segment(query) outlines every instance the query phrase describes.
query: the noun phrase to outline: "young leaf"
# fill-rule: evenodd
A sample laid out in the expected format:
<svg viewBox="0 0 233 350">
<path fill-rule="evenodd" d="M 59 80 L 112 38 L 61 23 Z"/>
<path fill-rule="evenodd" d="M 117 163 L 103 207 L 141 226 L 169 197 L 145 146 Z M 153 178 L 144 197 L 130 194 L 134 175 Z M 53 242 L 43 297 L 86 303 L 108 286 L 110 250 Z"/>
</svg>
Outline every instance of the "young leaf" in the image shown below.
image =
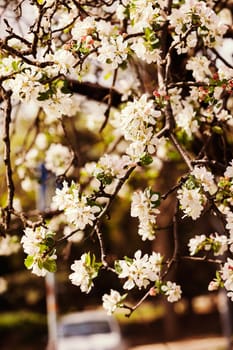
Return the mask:
<svg viewBox="0 0 233 350">
<path fill-rule="evenodd" d="M 25 267 L 28 269 L 30 269 L 33 264 L 34 260 L 33 256 L 27 256 L 27 258 L 25 258 L 24 263 Z"/>
</svg>

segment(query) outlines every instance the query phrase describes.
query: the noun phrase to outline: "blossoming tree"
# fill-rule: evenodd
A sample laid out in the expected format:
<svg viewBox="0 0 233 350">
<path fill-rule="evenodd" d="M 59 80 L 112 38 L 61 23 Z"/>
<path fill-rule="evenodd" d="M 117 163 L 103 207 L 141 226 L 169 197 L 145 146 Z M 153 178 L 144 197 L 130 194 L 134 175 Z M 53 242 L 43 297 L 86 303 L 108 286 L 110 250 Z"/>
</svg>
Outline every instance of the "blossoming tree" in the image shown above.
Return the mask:
<svg viewBox="0 0 233 350">
<path fill-rule="evenodd" d="M 130 314 L 149 296 L 163 295 L 170 302 L 177 302 L 183 294 L 180 285 L 166 277 L 182 258 L 212 263 L 216 269 L 216 278 L 206 282 L 210 291 L 225 287 L 228 297 L 233 301 L 233 167 L 232 134 L 233 68 L 232 61 L 224 52 L 227 43 L 232 37 L 232 1 L 156 0 L 66 0 L 15 0 L 10 2 L 2 0 L 0 10 L 1 29 L 0 50 L 0 95 L 1 99 L 0 122 L 1 178 L 0 253 L 7 256 L 23 248 L 25 255 L 25 267 L 38 276 L 45 276 L 48 271 L 55 272 L 57 259 L 62 259 L 59 248 L 61 242 L 88 240 L 95 235 L 100 254 L 86 251 L 72 263 L 69 280 L 87 294 L 94 286 L 101 269 L 116 275 L 122 282 L 122 292 L 113 289 L 103 296 L 103 305 L 109 314 L 122 306 Z M 105 249 L 103 230 L 113 211 L 120 209 L 113 205 L 128 202 L 128 213 L 138 224 L 137 234 L 142 241 L 133 256 L 121 255 L 112 262 Z M 174 250 L 170 257 L 155 251 L 143 253 L 145 241 L 154 241 L 160 233 L 159 218 L 164 216 L 162 202 L 175 194 L 176 204 L 171 221 Z M 203 215 L 213 215 L 219 222 L 220 232 L 200 232 L 189 240 L 188 247 L 190 255 L 183 257 L 180 253 L 181 238 L 177 226 L 177 216 L 190 217 L 194 224 Z M 41 163 L 47 170 L 47 178 L 55 176 L 57 185 L 51 204 L 43 211 L 27 205 L 36 195 L 39 179 L 38 168 Z M 182 165 L 182 174 L 173 186 L 161 193 L 154 187 L 164 163 L 172 154 Z M 145 292 L 134 307 L 126 302 L 131 290 L 136 288 Z M 23 230 L 23 235 L 11 235 L 16 221 Z"/>
</svg>

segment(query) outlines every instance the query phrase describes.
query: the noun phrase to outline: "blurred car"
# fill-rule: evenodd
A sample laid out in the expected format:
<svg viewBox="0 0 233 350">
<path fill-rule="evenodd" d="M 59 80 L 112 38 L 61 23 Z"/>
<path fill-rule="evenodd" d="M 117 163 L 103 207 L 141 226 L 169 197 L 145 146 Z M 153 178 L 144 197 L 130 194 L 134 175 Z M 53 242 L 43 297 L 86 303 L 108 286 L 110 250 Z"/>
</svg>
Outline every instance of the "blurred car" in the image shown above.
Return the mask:
<svg viewBox="0 0 233 350">
<path fill-rule="evenodd" d="M 96 311 L 88 311 L 72 313 L 61 317 L 58 326 L 58 350 L 126 350 L 126 345 L 122 337 L 118 323 L 113 316 L 108 316 L 105 311 L 94 310 Z"/>
</svg>

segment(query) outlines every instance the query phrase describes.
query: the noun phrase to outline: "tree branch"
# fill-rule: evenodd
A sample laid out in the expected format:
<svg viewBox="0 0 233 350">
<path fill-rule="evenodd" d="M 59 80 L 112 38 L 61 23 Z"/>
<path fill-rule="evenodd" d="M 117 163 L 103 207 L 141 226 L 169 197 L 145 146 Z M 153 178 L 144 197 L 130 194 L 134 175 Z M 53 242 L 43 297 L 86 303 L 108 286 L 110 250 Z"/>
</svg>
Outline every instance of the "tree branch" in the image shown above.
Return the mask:
<svg viewBox="0 0 233 350">
<path fill-rule="evenodd" d="M 3 141 L 5 145 L 4 159 L 4 163 L 6 168 L 6 177 L 8 192 L 8 201 L 7 206 L 5 209 L 6 213 L 5 220 L 5 230 L 8 230 L 10 225 L 11 215 L 11 211 L 13 207 L 14 189 L 15 191 L 13 179 L 13 175 L 11 159 L 11 148 L 10 135 L 11 113 L 12 108 L 11 103 L 11 96 L 12 92 L 10 91 L 5 91 L 5 89 L 1 88 L 1 94 L 4 100 L 5 104 L 4 112 L 5 116 L 4 132 Z"/>
</svg>

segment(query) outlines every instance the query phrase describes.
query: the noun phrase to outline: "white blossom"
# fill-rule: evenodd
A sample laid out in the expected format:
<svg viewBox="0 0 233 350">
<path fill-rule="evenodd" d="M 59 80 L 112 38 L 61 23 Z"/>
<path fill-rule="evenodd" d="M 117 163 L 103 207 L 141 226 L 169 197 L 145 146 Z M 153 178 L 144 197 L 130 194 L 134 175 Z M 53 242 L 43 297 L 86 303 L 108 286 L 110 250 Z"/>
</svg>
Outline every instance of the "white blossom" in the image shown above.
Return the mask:
<svg viewBox="0 0 233 350">
<path fill-rule="evenodd" d="M 96 25 L 95 20 L 93 17 L 89 16 L 81 20 L 80 18 L 76 19 L 75 24 L 71 30 L 72 38 L 78 42 L 76 43 L 81 43 L 83 37 L 88 36 L 86 35 L 91 35 L 95 32 L 96 28 Z"/>
<path fill-rule="evenodd" d="M 230 241 L 226 235 L 219 235 L 216 231 L 215 233 L 210 235 L 210 239 L 214 242 L 212 242 L 213 245 L 214 255 L 222 255 L 227 251 L 228 247 L 228 243 L 230 243 Z"/>
<path fill-rule="evenodd" d="M 230 234 L 230 238 L 233 242 L 233 212 L 229 210 L 229 211 L 226 212 L 226 219 L 227 225 L 226 223 L 226 228 L 229 232 Z"/>
<path fill-rule="evenodd" d="M 110 315 L 115 312 L 118 306 L 121 302 L 122 301 L 122 297 L 118 291 L 111 289 L 110 292 L 110 294 L 104 294 L 102 298 L 103 302 L 103 307 L 107 312 L 108 315 Z"/>
<path fill-rule="evenodd" d="M 60 210 L 63 210 L 68 206 L 72 204 L 73 197 L 74 195 L 73 193 L 75 189 L 77 190 L 75 191 L 79 191 L 79 187 L 76 188 L 73 182 L 71 186 L 69 186 L 67 181 L 63 181 L 61 189 L 60 188 L 56 188 L 55 194 L 52 199 L 52 207 L 55 211 L 56 209 Z M 74 185 L 74 190 L 72 188 Z"/>
<path fill-rule="evenodd" d="M 77 111 L 79 111 L 80 108 L 78 102 L 77 104 L 77 99 L 69 94 L 65 94 L 63 93 L 59 90 L 57 90 L 55 94 L 50 98 L 40 102 L 40 104 L 44 111 L 46 115 L 45 123 L 50 124 L 55 121 L 62 117 L 63 115 L 68 116 L 70 117 L 75 115 Z"/>
<path fill-rule="evenodd" d="M 12 97 L 15 101 L 21 101 L 30 102 L 28 101 L 33 100 L 37 101 L 38 94 L 39 95 L 45 88 L 40 82 L 40 80 L 42 76 L 42 71 L 37 68 L 33 66 L 28 67 L 26 65 L 22 71 L 14 76 L 14 79 L 10 79 L 3 82 L 4 87 L 7 89 L 12 89 L 13 92 Z"/>
<path fill-rule="evenodd" d="M 218 290 L 219 286 L 219 282 L 215 280 L 214 280 L 210 282 L 208 286 L 208 291 L 214 291 Z"/>
<path fill-rule="evenodd" d="M 193 238 L 190 239 L 188 245 L 190 252 L 190 254 L 191 256 L 196 254 L 202 247 L 203 249 L 203 244 L 206 240 L 206 235 L 202 234 L 203 235 L 197 235 Z"/>
<path fill-rule="evenodd" d="M 153 129 L 156 124 L 157 120 L 161 115 L 161 112 L 155 109 L 153 100 L 148 100 L 147 94 L 143 94 L 137 101 L 136 99 L 132 102 L 128 102 L 121 112 L 119 116 L 119 120 L 118 124 L 119 130 L 123 133 L 125 140 L 130 141 L 135 145 L 140 149 L 145 150 L 146 146 L 149 153 L 154 152 L 154 148 L 157 143 L 157 139 L 154 136 Z"/>
<path fill-rule="evenodd" d="M 75 64 L 76 60 L 73 54 L 69 51 L 62 48 L 58 49 L 60 50 L 56 50 L 54 54 L 50 59 L 52 61 L 57 65 L 56 69 L 58 69 L 61 74 L 66 74 L 72 72 L 74 64 Z"/>
<path fill-rule="evenodd" d="M 227 166 L 225 173 L 224 171 L 224 176 L 226 177 L 233 178 L 233 160 L 231 160 L 231 161 L 228 167 Z"/>
<path fill-rule="evenodd" d="M 32 269 L 32 273 L 36 274 L 38 276 L 45 276 L 48 271 L 49 266 L 53 265 L 57 257 L 56 254 L 56 250 L 47 245 L 48 239 L 53 239 L 55 233 L 48 229 L 42 226 L 40 226 L 33 229 L 28 227 L 24 230 L 24 234 L 21 240 L 24 252 L 29 256 L 25 260 L 25 264 L 28 269 Z"/>
<path fill-rule="evenodd" d="M 139 228 L 138 232 L 141 237 L 142 235 L 142 240 L 147 240 L 145 239 L 153 240 L 155 237 L 156 217 L 160 212 L 158 208 L 155 208 L 153 203 L 159 200 L 158 194 L 154 193 L 154 194 L 149 191 L 151 190 L 146 188 L 144 192 L 140 191 L 134 192 L 132 197 L 131 208 L 131 217 L 139 217 Z"/>
<path fill-rule="evenodd" d="M 88 204 L 88 199 L 85 195 L 80 193 L 80 186 L 75 184 L 74 181 L 69 187 L 66 181 L 64 180 L 62 189 L 56 189 L 55 195 L 53 199 L 52 207 L 61 210 L 63 210 L 68 222 L 74 225 L 76 229 L 80 230 L 84 230 L 87 225 L 93 226 L 93 222 L 96 218 L 95 214 L 99 213 L 100 207 L 96 205 L 92 205 Z"/>
<path fill-rule="evenodd" d="M 181 292 L 181 287 L 175 283 L 170 281 L 169 280 L 166 284 L 161 287 L 162 291 L 164 292 L 167 297 L 168 301 L 172 303 L 177 301 L 181 298 L 182 290 Z"/>
<path fill-rule="evenodd" d="M 72 263 L 71 268 L 74 272 L 69 275 L 69 278 L 74 285 L 79 286 L 82 292 L 89 293 L 94 284 L 93 285 L 93 280 L 97 275 L 97 270 L 88 262 L 89 258 L 87 253 L 83 253 L 80 259 L 81 260 L 75 260 L 73 264 Z"/>
<path fill-rule="evenodd" d="M 86 197 L 82 196 L 81 200 L 76 197 L 74 199 L 74 203 L 65 209 L 65 214 L 67 218 L 67 221 L 75 225 L 76 229 L 83 230 L 84 230 L 87 225 L 93 226 L 93 222 L 96 218 L 95 214 L 99 212 L 100 208 L 97 206 L 92 206 L 88 205 Z"/>
<path fill-rule="evenodd" d="M 195 220 L 200 217 L 201 213 L 203 209 L 203 197 L 200 192 L 200 188 L 189 189 L 184 186 L 182 188 L 177 191 L 177 198 L 178 198 L 180 202 L 181 208 L 185 215 L 189 216 L 194 220 Z"/>
<path fill-rule="evenodd" d="M 48 145 L 48 141 L 47 137 L 44 133 L 40 133 L 36 136 L 35 143 L 36 147 L 40 150 L 44 150 L 46 149 Z"/>
<path fill-rule="evenodd" d="M 36 148 L 31 148 L 27 153 L 25 157 L 25 163 L 26 167 L 31 168 L 36 168 L 38 166 L 40 154 L 39 156 L 39 150 Z"/>
<path fill-rule="evenodd" d="M 136 0 L 131 3 L 130 10 L 130 18 L 132 25 L 133 30 L 134 32 L 138 32 L 143 31 L 144 28 L 151 27 L 154 22 L 159 22 L 158 15 L 159 17 L 159 9 L 153 6 L 152 2 L 150 1 L 149 1 Z"/>
<path fill-rule="evenodd" d="M 25 253 L 32 256 L 39 254 L 40 254 L 40 245 L 42 242 L 46 237 L 48 232 L 46 228 L 45 228 L 41 226 L 35 229 L 35 230 L 27 226 L 25 230 L 24 229 L 24 234 L 21 239 L 21 242 Z"/>
<path fill-rule="evenodd" d="M 194 132 L 195 134 L 198 130 L 198 123 L 196 119 L 195 120 L 196 113 L 192 105 L 189 103 L 185 101 L 183 101 L 183 109 L 179 111 L 180 112 L 175 115 L 176 124 L 182 131 L 183 129 L 190 138 Z"/>
<path fill-rule="evenodd" d="M 94 175 L 96 176 L 100 173 L 104 173 L 113 177 L 122 178 L 126 173 L 132 163 L 132 162 L 129 157 L 130 156 L 123 155 L 122 157 L 117 154 L 104 154 L 99 160 L 94 171 Z"/>
<path fill-rule="evenodd" d="M 101 46 L 98 49 L 98 55 L 97 59 L 102 63 L 111 65 L 111 68 L 115 69 L 125 61 L 126 61 L 128 54 L 128 45 L 127 41 L 124 41 L 123 37 L 119 34 L 116 38 L 112 37 L 111 36 L 108 40 L 107 38 L 103 38 L 101 42 Z"/>
<path fill-rule="evenodd" d="M 185 53 L 188 49 L 196 46 L 196 41 L 189 40 L 188 36 L 192 35 L 192 30 L 197 32 L 202 39 L 205 45 L 209 47 L 215 47 L 221 43 L 223 35 L 227 28 L 221 21 L 221 18 L 203 1 L 186 0 L 179 8 L 174 8 L 169 16 L 170 24 L 174 29 L 175 34 L 174 37 L 174 41 L 177 43 L 176 48 L 178 49 L 178 53 Z M 197 29 L 195 29 L 194 20 L 198 23 Z"/>
<path fill-rule="evenodd" d="M 233 260 L 231 258 L 227 258 L 227 262 L 224 265 L 221 271 L 222 273 L 222 278 L 224 281 L 224 285 L 227 291 L 233 291 Z"/>
<path fill-rule="evenodd" d="M 199 180 L 201 185 L 205 191 L 209 192 L 211 195 L 215 193 L 217 189 L 217 186 L 214 181 L 214 177 L 212 173 L 209 171 L 203 166 L 199 167 L 200 166 L 195 166 L 191 173 L 195 178 Z"/>
<path fill-rule="evenodd" d="M 59 144 L 52 143 L 49 148 L 46 152 L 45 161 L 45 168 L 51 171 L 56 175 L 59 176 L 59 175 L 64 174 L 71 164 L 72 160 L 72 154 L 69 149 L 69 148 L 63 145 Z"/>
<path fill-rule="evenodd" d="M 133 50 L 137 57 L 141 59 L 147 63 L 150 64 L 153 62 L 159 62 L 160 60 L 160 56 L 161 52 L 160 49 L 155 49 L 151 50 L 150 45 L 142 38 L 140 37 L 136 39 L 138 40 L 134 40 L 133 44 L 131 45 L 131 49 Z"/>
<path fill-rule="evenodd" d="M 119 278 L 125 278 L 127 279 L 122 288 L 130 290 L 136 286 L 140 289 L 147 287 L 151 281 L 156 281 L 159 277 L 161 266 L 160 264 L 161 260 L 160 256 L 154 255 L 150 258 L 147 253 L 142 257 L 142 253 L 139 249 L 134 255 L 134 259 L 132 261 L 124 260 L 118 260 L 118 266 L 120 269 Z M 156 259 L 156 264 L 155 262 Z"/>
<path fill-rule="evenodd" d="M 189 59 L 187 64 L 186 65 L 186 69 L 188 70 L 192 70 L 192 74 L 196 81 L 206 81 L 206 77 L 211 77 L 212 75 L 209 66 L 210 66 L 210 62 L 207 58 L 206 56 L 194 56 Z"/>
</svg>

